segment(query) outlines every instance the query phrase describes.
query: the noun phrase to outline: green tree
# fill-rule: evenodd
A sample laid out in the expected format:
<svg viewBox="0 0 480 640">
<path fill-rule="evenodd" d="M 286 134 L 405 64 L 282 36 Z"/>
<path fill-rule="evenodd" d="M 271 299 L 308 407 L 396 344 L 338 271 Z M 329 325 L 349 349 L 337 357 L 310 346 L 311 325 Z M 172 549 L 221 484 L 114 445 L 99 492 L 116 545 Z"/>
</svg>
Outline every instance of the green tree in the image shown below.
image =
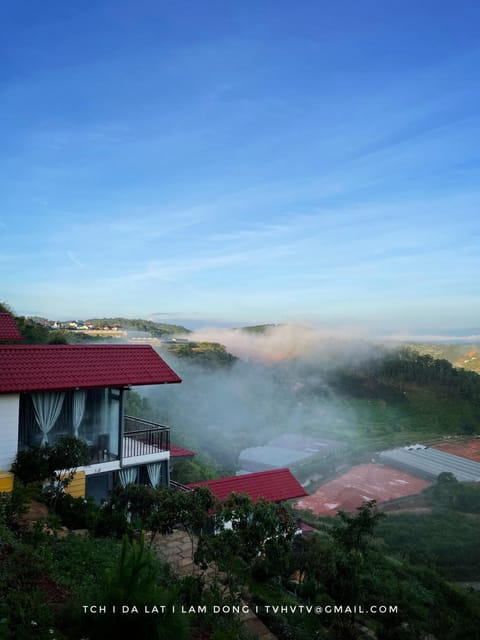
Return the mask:
<svg viewBox="0 0 480 640">
<path fill-rule="evenodd" d="M 449 485 L 456 484 L 459 482 L 458 481 L 454 474 L 450 472 L 441 472 L 437 477 L 437 482 L 439 485 L 443 485 L 447 484 Z"/>
<path fill-rule="evenodd" d="M 218 508 L 218 502 L 208 488 L 204 487 L 198 487 L 190 491 L 182 494 L 184 502 L 181 517 L 181 523 L 184 527 L 191 541 L 192 559 L 194 558 L 194 547 L 196 537 L 205 532 L 211 524 L 213 510 Z"/>
<path fill-rule="evenodd" d="M 228 586 L 232 595 L 245 584 L 248 575 L 252 572 L 265 577 L 279 572 L 287 566 L 286 561 L 296 530 L 295 522 L 284 506 L 262 500 L 255 502 L 247 494 L 233 494 L 222 504 L 215 518 L 215 534 L 201 535 L 194 561 L 204 569 L 213 562 L 225 574 Z"/>
<path fill-rule="evenodd" d="M 78 438 L 71 436 L 61 436 L 53 446 L 34 447 L 18 452 L 12 465 L 11 472 L 24 484 L 38 483 L 49 480 L 51 491 L 55 494 L 64 491 L 71 482 L 79 466 L 89 464 L 91 459 L 91 455 L 87 444 Z"/>
<path fill-rule="evenodd" d="M 362 581 L 369 563 L 370 553 L 370 548 L 376 526 L 384 514 L 378 511 L 376 500 L 371 500 L 363 503 L 357 510 L 357 514 L 352 514 L 342 511 L 338 512 L 333 525 L 328 531 L 333 543 L 322 559 L 325 566 L 331 569 L 324 579 L 325 588 L 330 597 L 337 603 L 352 606 L 361 601 L 361 597 L 365 597 L 362 588 Z M 354 638 L 355 613 L 353 608 L 352 611 L 338 616 L 335 620 L 332 633 L 339 633 L 334 637 L 345 638 Z"/>
<path fill-rule="evenodd" d="M 379 511 L 376 500 L 371 500 L 363 503 L 357 510 L 357 514 L 353 514 L 343 511 L 339 511 L 331 532 L 333 539 L 342 547 L 347 550 L 364 551 L 372 538 L 375 529 L 380 519 L 384 517 L 384 513 Z"/>
<path fill-rule="evenodd" d="M 179 593 L 177 584 L 169 587 L 161 587 L 161 566 L 157 558 L 147 549 L 143 534 L 139 541 L 131 541 L 125 536 L 119 560 L 113 569 L 106 571 L 98 587 L 91 595 L 91 604 L 102 603 L 106 608 L 106 613 L 95 615 L 86 615 L 84 621 L 84 631 L 91 640 L 103 639 L 108 637 L 119 638 L 135 637 L 156 640 L 186 639 L 190 637 L 187 616 L 175 615 L 173 608 L 178 602 Z M 154 607 L 159 608 L 156 613 Z"/>
<path fill-rule="evenodd" d="M 110 503 L 111 508 L 117 513 L 122 513 L 131 520 L 132 525 L 138 530 L 149 531 L 151 535 L 150 542 L 152 545 L 157 534 L 165 535 L 172 532 L 176 524 L 180 524 L 184 526 L 192 540 L 192 553 L 194 535 L 205 527 L 209 517 L 209 513 L 215 504 L 213 497 L 209 490 L 204 488 L 199 488 L 189 492 L 184 492 L 166 487 L 152 487 L 131 484 L 126 487 L 117 487 L 111 492 Z"/>
</svg>

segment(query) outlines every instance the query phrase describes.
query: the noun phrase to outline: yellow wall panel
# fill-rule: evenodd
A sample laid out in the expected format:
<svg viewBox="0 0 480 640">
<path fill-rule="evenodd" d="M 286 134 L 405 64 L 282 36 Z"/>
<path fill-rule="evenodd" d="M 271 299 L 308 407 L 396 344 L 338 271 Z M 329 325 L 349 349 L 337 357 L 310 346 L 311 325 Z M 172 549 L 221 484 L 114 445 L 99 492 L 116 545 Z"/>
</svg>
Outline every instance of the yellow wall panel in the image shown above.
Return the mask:
<svg viewBox="0 0 480 640">
<path fill-rule="evenodd" d="M 74 497 L 85 497 L 86 483 L 86 475 L 84 471 L 77 471 L 72 481 L 68 486 L 65 491 Z"/>
<path fill-rule="evenodd" d="M 13 483 L 14 477 L 12 473 L 3 471 L 0 471 L 0 492 L 11 492 L 13 489 Z"/>
</svg>

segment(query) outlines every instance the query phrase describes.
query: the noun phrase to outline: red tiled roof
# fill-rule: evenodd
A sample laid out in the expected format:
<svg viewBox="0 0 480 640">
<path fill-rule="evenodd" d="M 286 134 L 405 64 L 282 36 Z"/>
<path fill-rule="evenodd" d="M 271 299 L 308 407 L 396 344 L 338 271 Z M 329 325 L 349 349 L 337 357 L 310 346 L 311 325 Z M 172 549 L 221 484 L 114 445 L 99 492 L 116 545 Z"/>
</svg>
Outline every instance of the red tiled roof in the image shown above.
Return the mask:
<svg viewBox="0 0 480 640">
<path fill-rule="evenodd" d="M 116 387 L 171 383 L 178 383 L 182 381 L 150 345 L 0 345 L 0 393 L 26 392 L 86 388 Z"/>
<path fill-rule="evenodd" d="M 14 319 L 10 313 L 4 312 L 0 312 L 0 342 L 15 342 L 22 341 L 23 338 L 16 325 Z"/>
<path fill-rule="evenodd" d="M 303 488 L 292 474 L 288 468 L 277 469 L 229 477 L 220 479 L 189 484 L 188 487 L 193 488 L 201 486 L 205 486 L 209 488 L 216 497 L 221 501 L 225 499 L 232 493 L 246 493 L 254 500 L 261 498 L 274 502 L 277 502 L 294 498 L 303 497 L 308 495 Z"/>
<path fill-rule="evenodd" d="M 197 454 L 193 451 L 189 450 L 173 444 L 170 444 L 170 457 L 174 457 L 178 458 L 183 457 L 192 457 L 196 455 Z"/>
</svg>

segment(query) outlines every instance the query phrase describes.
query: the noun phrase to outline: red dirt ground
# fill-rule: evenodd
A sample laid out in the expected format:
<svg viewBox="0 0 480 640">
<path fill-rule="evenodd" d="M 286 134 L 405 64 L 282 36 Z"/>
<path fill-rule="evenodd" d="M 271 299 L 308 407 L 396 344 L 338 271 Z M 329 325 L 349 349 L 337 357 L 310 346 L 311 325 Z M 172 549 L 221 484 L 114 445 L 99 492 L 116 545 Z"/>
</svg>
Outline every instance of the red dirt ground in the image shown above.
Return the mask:
<svg viewBox="0 0 480 640">
<path fill-rule="evenodd" d="M 436 445 L 433 447 L 451 454 L 456 455 L 478 462 L 480 462 L 480 439 L 475 439 L 475 440 L 444 443 Z"/>
<path fill-rule="evenodd" d="M 364 501 L 375 499 L 379 502 L 417 493 L 428 487 L 431 483 L 390 467 L 377 464 L 364 464 L 354 467 L 348 472 L 323 485 L 313 494 L 296 502 L 296 508 L 310 510 L 317 515 L 329 515 L 334 514 L 339 510 L 354 512 Z"/>
</svg>

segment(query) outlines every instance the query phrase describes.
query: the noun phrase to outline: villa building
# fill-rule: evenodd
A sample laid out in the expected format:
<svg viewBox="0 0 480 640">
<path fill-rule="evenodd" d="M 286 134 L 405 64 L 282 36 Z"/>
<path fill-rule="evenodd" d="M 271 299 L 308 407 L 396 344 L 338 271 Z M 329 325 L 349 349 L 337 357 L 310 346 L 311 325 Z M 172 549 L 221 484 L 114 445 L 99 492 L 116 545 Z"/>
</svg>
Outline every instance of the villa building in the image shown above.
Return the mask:
<svg viewBox="0 0 480 640">
<path fill-rule="evenodd" d="M 170 443 L 170 427 L 124 415 L 124 392 L 134 386 L 180 383 L 181 379 L 149 345 L 46 345 L 0 344 L 0 491 L 9 489 L 13 480 L 9 471 L 18 451 L 33 446 L 53 444 L 63 435 L 77 436 L 89 445 L 92 463 L 78 470 L 74 485 L 74 495 L 92 496 L 97 500 L 105 496 L 115 483 L 139 482 L 155 486 L 169 483 Z M 6 319 L 2 318 L 3 333 L 8 340 L 17 340 Z"/>
</svg>

